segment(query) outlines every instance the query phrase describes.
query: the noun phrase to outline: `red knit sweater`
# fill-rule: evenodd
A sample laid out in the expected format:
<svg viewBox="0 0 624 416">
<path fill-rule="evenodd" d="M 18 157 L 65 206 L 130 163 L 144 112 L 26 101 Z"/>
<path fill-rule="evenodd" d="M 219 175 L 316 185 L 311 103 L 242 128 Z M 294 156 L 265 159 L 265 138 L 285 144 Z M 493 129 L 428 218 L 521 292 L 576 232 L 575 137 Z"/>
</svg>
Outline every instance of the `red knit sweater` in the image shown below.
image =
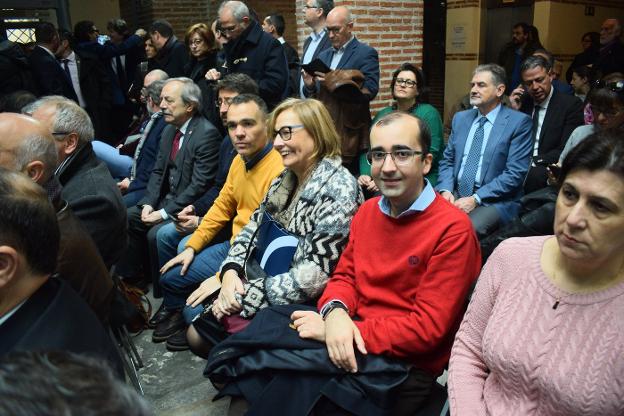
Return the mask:
<svg viewBox="0 0 624 416">
<path fill-rule="evenodd" d="M 453 340 L 465 307 L 468 290 L 479 274 L 481 263 L 479 245 L 468 217 L 438 195 L 425 211 L 399 218 L 393 218 L 383 214 L 378 206 L 378 198 L 367 201 L 356 214 L 352 222 L 348 244 L 318 304 L 320 308 L 330 300 L 339 299 L 348 306 L 351 316 L 358 316 L 361 320 L 356 322 L 369 353 L 386 355 L 405 360 L 434 375 L 440 375 L 448 361 Z"/>
</svg>

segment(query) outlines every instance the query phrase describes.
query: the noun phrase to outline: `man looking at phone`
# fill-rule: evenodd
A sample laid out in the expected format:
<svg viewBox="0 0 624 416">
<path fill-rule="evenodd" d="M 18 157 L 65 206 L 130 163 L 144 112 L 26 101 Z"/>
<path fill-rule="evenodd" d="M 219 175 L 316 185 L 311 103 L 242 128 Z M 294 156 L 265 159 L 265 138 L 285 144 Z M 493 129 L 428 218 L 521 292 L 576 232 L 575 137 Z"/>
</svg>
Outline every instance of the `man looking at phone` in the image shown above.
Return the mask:
<svg viewBox="0 0 624 416">
<path fill-rule="evenodd" d="M 575 128 L 583 124 L 583 103 L 576 97 L 557 92 L 552 86 L 551 64 L 541 56 L 530 56 L 522 63 L 521 74 L 523 85 L 515 89 L 510 96 L 512 108 L 522 111 L 532 117 L 533 121 L 532 135 L 533 141 L 532 162 L 524 184 L 524 192 L 529 193 L 545 187 L 547 179 L 546 165 L 556 163 L 570 135 Z M 532 99 L 523 103 L 522 96 L 526 90 Z"/>
<path fill-rule="evenodd" d="M 218 151 L 221 140 L 218 130 L 199 113 L 201 102 L 201 90 L 189 78 L 172 78 L 167 81 L 162 90 L 160 106 L 165 122 L 169 124 L 163 131 L 159 150 L 154 167 L 149 179 L 145 196 L 136 206 L 128 209 L 128 224 L 129 246 L 118 265 L 117 272 L 127 279 L 139 284 L 141 267 L 144 275 L 143 281 L 150 282 L 153 275 L 157 276 L 158 263 L 155 247 L 151 247 L 148 254 L 147 241 L 155 241 L 155 233 L 162 224 L 170 220 L 170 215 L 176 215 L 180 210 L 200 197 L 213 183 L 216 175 L 218 162 Z"/>
</svg>

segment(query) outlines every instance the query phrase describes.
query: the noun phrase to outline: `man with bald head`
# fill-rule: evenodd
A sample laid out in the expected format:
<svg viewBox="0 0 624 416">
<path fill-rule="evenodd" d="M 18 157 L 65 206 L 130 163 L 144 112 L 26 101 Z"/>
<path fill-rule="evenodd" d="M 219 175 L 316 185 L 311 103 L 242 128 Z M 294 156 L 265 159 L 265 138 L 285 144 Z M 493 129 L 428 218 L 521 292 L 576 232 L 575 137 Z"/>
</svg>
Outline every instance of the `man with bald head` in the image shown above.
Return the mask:
<svg viewBox="0 0 624 416">
<path fill-rule="evenodd" d="M 327 74 L 319 73 L 309 74 L 303 70 L 302 74 L 304 85 L 303 92 L 306 97 L 315 97 L 322 101 L 329 110 L 342 141 L 341 152 L 343 164 L 355 175 L 359 174 L 358 155 L 368 147 L 370 123 L 370 109 L 369 102 L 375 98 L 379 89 L 380 72 L 378 54 L 376 50 L 368 45 L 359 41 L 352 33 L 354 24 L 350 10 L 342 5 L 332 9 L 327 16 L 326 28 L 332 47 L 320 53 L 318 57 L 332 71 Z M 360 89 L 360 93 L 345 91 L 350 85 Z M 341 70 L 356 70 L 362 73 L 355 75 Z M 344 97 L 349 92 L 348 98 Z"/>
<path fill-rule="evenodd" d="M 616 72 L 624 72 L 624 45 L 621 40 L 622 32 L 622 26 L 618 19 L 611 18 L 605 20 L 602 24 L 600 30 L 600 49 L 598 61 L 592 66 L 601 77 Z"/>
<path fill-rule="evenodd" d="M 80 219 L 94 241 L 106 265 L 109 269 L 120 256 L 126 245 L 126 210 L 120 193 L 106 166 L 97 159 L 92 146 L 93 128 L 88 114 L 75 103 L 63 97 L 49 96 L 40 99 L 24 108 L 23 112 L 42 122 L 53 136 L 58 158 L 55 174 L 62 186 L 61 196 L 66 200 L 76 216 Z"/>
<path fill-rule="evenodd" d="M 27 116 L 10 113 L 2 113 L 0 119 L 0 167 L 24 174 L 45 189 L 55 211 L 60 230 L 60 244 L 55 271 L 86 301 L 102 322 L 107 322 L 113 291 L 112 281 L 92 239 L 67 204 L 61 197 L 61 185 L 53 174 L 57 163 L 57 156 L 54 140 L 46 128 L 39 121 Z"/>
<path fill-rule="evenodd" d="M 222 68 L 212 68 L 206 73 L 206 78 L 210 80 L 217 80 L 230 73 L 242 73 L 248 75 L 258 84 L 260 97 L 265 101 L 270 110 L 287 96 L 289 75 L 286 57 L 283 46 L 269 34 L 263 31 L 260 25 L 252 19 L 248 6 L 240 1 L 225 1 L 220 7 L 218 13 L 221 32 L 228 41 L 224 45 L 226 60 Z"/>
</svg>

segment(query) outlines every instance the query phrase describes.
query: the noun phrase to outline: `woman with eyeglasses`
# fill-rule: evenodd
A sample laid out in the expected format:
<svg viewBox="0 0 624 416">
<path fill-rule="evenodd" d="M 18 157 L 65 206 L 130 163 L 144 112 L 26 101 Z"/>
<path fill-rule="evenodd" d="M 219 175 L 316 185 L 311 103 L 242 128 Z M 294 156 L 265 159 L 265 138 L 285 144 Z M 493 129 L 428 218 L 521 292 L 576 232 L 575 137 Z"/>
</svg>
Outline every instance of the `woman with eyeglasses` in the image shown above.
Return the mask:
<svg viewBox="0 0 624 416">
<path fill-rule="evenodd" d="M 394 72 L 390 87 L 395 103 L 391 106 L 385 107 L 377 113 L 371 125 L 385 115 L 393 111 L 398 110 L 409 112 L 424 120 L 431 132 L 431 143 L 430 152 L 433 156 L 432 166 L 427 178 L 434 187 L 437 182 L 438 163 L 442 156 L 444 150 L 443 129 L 442 119 L 438 111 L 432 106 L 426 103 L 427 89 L 422 71 L 411 63 L 404 63 Z M 366 152 L 360 156 L 360 175 L 357 182 L 369 193 L 379 192 L 370 175 L 371 168 L 366 159 Z"/>
<path fill-rule="evenodd" d="M 484 267 L 454 343 L 449 368 L 449 400 L 452 415 L 624 415 L 624 409 L 624 267 L 624 138 L 621 131 L 606 130 L 596 133 L 574 148 L 564 160 L 558 179 L 559 187 L 554 220 L 554 235 L 509 239 L 499 246 Z"/>
<path fill-rule="evenodd" d="M 185 76 L 193 80 L 199 86 L 202 93 L 202 100 L 203 104 L 201 112 L 216 128 L 220 129 L 221 133 L 225 134 L 218 112 L 212 105 L 208 105 L 205 103 L 213 103 L 216 99 L 215 87 L 213 83 L 210 83 L 203 77 L 207 70 L 216 66 L 219 49 L 215 39 L 215 35 L 210 26 L 203 23 L 197 23 L 188 28 L 185 35 L 185 43 L 189 50 L 190 58 L 184 68 Z"/>
<path fill-rule="evenodd" d="M 190 347 L 197 355 L 206 356 L 213 345 L 233 333 L 242 330 L 258 310 L 267 306 L 313 302 L 322 292 L 347 242 L 351 219 L 364 199 L 356 180 L 342 164 L 340 153 L 340 140 L 330 115 L 322 103 L 316 100 L 287 99 L 274 110 L 269 119 L 269 135 L 274 138 L 273 146 L 281 155 L 285 170 L 273 183 L 261 205 L 252 215 L 250 221 L 235 238 L 220 271 L 221 287 L 218 297 L 195 321 L 187 334 Z M 256 258 L 257 250 L 268 252 L 267 241 L 262 236 L 267 227 L 276 227 L 284 233 L 284 237 L 297 242 L 290 255 L 268 256 L 265 264 Z M 266 272 L 280 267 L 284 269 L 278 273 Z"/>
</svg>

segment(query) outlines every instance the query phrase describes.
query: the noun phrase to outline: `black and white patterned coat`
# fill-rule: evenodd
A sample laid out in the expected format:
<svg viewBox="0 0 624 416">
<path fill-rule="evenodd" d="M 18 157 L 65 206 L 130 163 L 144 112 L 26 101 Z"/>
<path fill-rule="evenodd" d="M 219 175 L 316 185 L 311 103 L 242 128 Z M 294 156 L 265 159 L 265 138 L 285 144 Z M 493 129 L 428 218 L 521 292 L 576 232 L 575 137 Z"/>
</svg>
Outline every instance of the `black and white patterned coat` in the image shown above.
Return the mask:
<svg viewBox="0 0 624 416">
<path fill-rule="evenodd" d="M 273 276 L 266 275 L 256 280 L 251 279 L 244 283 L 245 293 L 242 298 L 243 309 L 240 315 L 244 318 L 250 318 L 260 309 L 269 305 L 291 304 L 308 302 L 320 296 L 347 243 L 351 220 L 363 200 L 363 196 L 355 178 L 342 165 L 340 157 L 321 159 L 305 183 L 286 229 L 301 239 L 295 252 L 289 272 Z M 235 269 L 242 278 L 246 254 L 253 249 L 255 242 L 251 240 L 262 219 L 264 212 L 268 212 L 273 216 L 288 208 L 289 197 L 297 183 L 296 175 L 287 168 L 272 184 L 260 206 L 252 215 L 249 222 L 235 238 L 222 267 L 222 274 L 229 269 Z"/>
</svg>

